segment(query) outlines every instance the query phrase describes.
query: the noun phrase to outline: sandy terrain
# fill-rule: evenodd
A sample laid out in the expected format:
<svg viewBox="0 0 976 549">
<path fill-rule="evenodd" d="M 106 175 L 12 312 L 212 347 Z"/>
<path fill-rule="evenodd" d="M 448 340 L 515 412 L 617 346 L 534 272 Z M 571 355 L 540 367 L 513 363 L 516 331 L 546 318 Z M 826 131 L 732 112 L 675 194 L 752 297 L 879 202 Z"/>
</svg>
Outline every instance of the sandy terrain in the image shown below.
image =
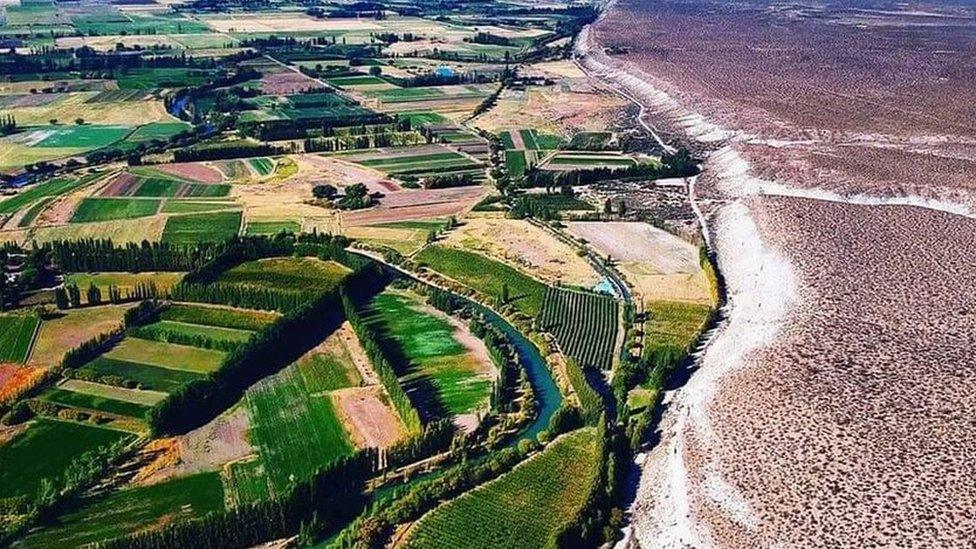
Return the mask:
<svg viewBox="0 0 976 549">
<path fill-rule="evenodd" d="M 633 288 L 634 292 L 646 300 L 672 300 L 706 302 L 710 299 L 708 282 L 699 264 L 699 253 L 697 247 L 682 239 L 646 223 L 630 222 L 569 222 L 566 229 L 573 236 L 584 240 L 602 256 L 612 258 L 617 269 Z"/>
<path fill-rule="evenodd" d="M 495 107 L 474 119 L 473 125 L 492 132 L 513 127 L 534 128 L 545 133 L 568 135 L 578 131 L 602 131 L 608 128 L 626 105 L 624 101 L 613 95 L 600 92 L 592 87 L 593 81 L 567 79 L 558 85 L 547 87 L 531 87 L 524 91 L 507 89 L 503 91 Z"/>
<path fill-rule="evenodd" d="M 976 531 L 974 465 L 967 457 L 976 446 L 969 416 L 976 400 L 973 378 L 974 315 L 973 269 L 966 253 L 974 241 L 973 188 L 976 130 L 973 8 L 955 4 L 873 4 L 870 10 L 830 3 L 806 5 L 706 4 L 667 0 L 654 4 L 622 3 L 594 29 L 603 44 L 627 47 L 628 55 L 605 56 L 586 35 L 580 50 L 591 49 L 583 64 L 644 104 L 649 124 L 686 138 L 709 155 L 697 191 L 730 292 L 729 318 L 712 341 L 687 386 L 669 395 L 661 442 L 649 455 L 632 512 L 635 536 L 642 547 L 864 547 L 868 546 L 957 547 L 970 544 Z"/>
<path fill-rule="evenodd" d="M 246 405 L 238 405 L 210 422 L 184 435 L 175 437 L 165 452 L 161 452 L 159 456 L 141 469 L 134 481 L 141 484 L 153 484 L 172 477 L 220 469 L 227 463 L 244 458 L 255 451 L 248 440 L 249 419 Z"/>
<path fill-rule="evenodd" d="M 365 387 L 350 388 L 333 391 L 330 395 L 344 424 L 349 429 L 351 439 L 357 448 L 373 447 L 378 448 L 386 448 L 398 442 L 404 435 L 405 431 L 401 421 L 388 403 L 388 398 L 379 384 Z"/>
<path fill-rule="evenodd" d="M 591 287 L 599 282 L 600 277 L 585 259 L 577 256 L 574 249 L 544 230 L 524 220 L 507 219 L 502 217 L 479 216 L 466 218 L 461 226 L 447 233 L 444 243 L 453 246 L 481 252 L 528 271 L 537 277 L 553 283 L 558 281 L 564 284 Z"/>
</svg>

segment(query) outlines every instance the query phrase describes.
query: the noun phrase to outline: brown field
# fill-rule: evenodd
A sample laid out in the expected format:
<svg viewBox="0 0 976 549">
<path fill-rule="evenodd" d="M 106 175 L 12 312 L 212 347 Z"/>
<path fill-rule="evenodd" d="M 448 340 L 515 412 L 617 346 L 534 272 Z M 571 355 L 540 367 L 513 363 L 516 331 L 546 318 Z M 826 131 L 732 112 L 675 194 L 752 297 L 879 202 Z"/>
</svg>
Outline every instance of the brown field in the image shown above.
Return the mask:
<svg viewBox="0 0 976 549">
<path fill-rule="evenodd" d="M 405 433 L 402 423 L 388 402 L 388 398 L 380 385 L 370 385 L 372 386 L 341 389 L 330 393 L 342 422 L 349 430 L 351 440 L 357 448 L 387 448 L 402 439 Z"/>
<path fill-rule="evenodd" d="M 632 222 L 568 222 L 567 231 L 575 237 L 583 240 L 603 257 L 610 256 L 618 270 L 633 288 L 634 292 L 645 300 L 671 300 L 705 302 L 710 300 L 708 282 L 700 266 L 698 248 L 684 240 L 646 223 Z"/>
<path fill-rule="evenodd" d="M 204 22 L 214 30 L 221 33 L 234 32 L 254 33 L 296 31 L 381 31 L 384 27 L 369 19 L 350 18 L 318 19 L 302 15 L 276 15 L 249 14 L 241 16 L 225 15 L 205 18 Z"/>
<path fill-rule="evenodd" d="M 108 332 L 119 326 L 125 311 L 133 305 L 109 305 L 71 310 L 60 312 L 58 317 L 46 320 L 42 322 L 28 365 L 41 369 L 48 369 L 58 364 L 65 352 L 102 333 Z"/>
<path fill-rule="evenodd" d="M 317 80 L 300 73 L 291 71 L 283 68 L 282 70 L 265 74 L 260 80 L 262 91 L 267 94 L 285 94 L 298 93 L 310 90 L 325 88 L 323 84 Z"/>
<path fill-rule="evenodd" d="M 116 197 L 129 196 L 134 190 L 139 179 L 129 172 L 122 172 L 108 180 L 106 184 L 99 193 L 100 196 L 107 197 Z"/>
<path fill-rule="evenodd" d="M 568 136 L 578 131 L 606 131 L 620 115 L 627 103 L 588 79 L 566 78 L 558 85 L 546 87 L 531 87 L 524 91 L 507 89 L 503 91 L 495 107 L 474 119 L 474 126 L 493 132 L 510 128 L 533 128 L 541 132 Z"/>
<path fill-rule="evenodd" d="M 366 210 L 341 213 L 341 223 L 343 227 L 375 224 L 387 222 L 458 215 L 469 210 L 487 191 L 486 187 L 476 186 L 458 188 L 421 190 L 405 189 L 399 192 L 389 194 L 382 199 L 379 206 Z"/>
<path fill-rule="evenodd" d="M 153 217 L 133 219 L 71 224 L 67 225 L 37 227 L 29 232 L 29 238 L 35 240 L 39 243 L 62 239 L 109 238 L 116 243 L 140 243 L 144 240 L 157 241 L 161 239 L 162 233 L 167 217 L 158 215 Z M 26 238 L 28 233 L 24 231 L 19 231 L 19 238 Z M 45 214 L 52 209 L 50 207 L 45 210 Z"/>
<path fill-rule="evenodd" d="M 587 261 L 576 254 L 576 250 L 546 231 L 524 220 L 509 219 L 499 216 L 478 214 L 466 217 L 460 227 L 448 233 L 444 240 L 445 244 L 483 253 L 527 271 L 536 277 L 551 283 L 590 287 L 598 283 L 601 278 Z"/>
<path fill-rule="evenodd" d="M 207 164 L 198 162 L 190 163 L 179 163 L 156 165 L 152 169 L 171 175 L 191 181 L 203 183 L 221 183 L 224 179 L 222 173 L 215 168 Z"/>
</svg>

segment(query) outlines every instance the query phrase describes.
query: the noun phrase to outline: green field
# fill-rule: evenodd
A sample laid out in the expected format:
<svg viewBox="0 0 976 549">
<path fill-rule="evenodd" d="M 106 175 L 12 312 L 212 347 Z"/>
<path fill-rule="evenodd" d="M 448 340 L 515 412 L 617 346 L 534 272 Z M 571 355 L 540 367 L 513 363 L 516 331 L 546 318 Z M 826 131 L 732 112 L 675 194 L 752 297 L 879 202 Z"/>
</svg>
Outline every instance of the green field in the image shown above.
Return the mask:
<svg viewBox="0 0 976 549">
<path fill-rule="evenodd" d="M 66 422 L 39 417 L 28 429 L 0 447 L 0 498 L 16 496 L 34 496 L 43 479 L 59 477 L 80 454 L 129 438 L 127 433 L 84 424 Z"/>
<path fill-rule="evenodd" d="M 231 202 L 213 202 L 193 200 L 180 200 L 167 200 L 163 206 L 162 213 L 184 214 L 210 212 L 240 208 L 237 203 Z"/>
<path fill-rule="evenodd" d="M 173 479 L 150 486 L 128 488 L 112 492 L 105 496 L 84 499 L 71 511 L 59 517 L 57 524 L 41 530 L 25 538 L 17 547 L 74 547 L 99 542 L 147 528 L 150 524 L 164 524 L 180 519 L 193 519 L 224 508 L 224 495 L 219 472 L 208 472 Z"/>
<path fill-rule="evenodd" d="M 347 355 L 344 348 L 342 354 L 334 353 L 316 353 L 302 359 L 295 365 L 308 390 L 312 392 L 328 391 L 358 386 L 362 383 L 362 379 L 351 357 Z"/>
<path fill-rule="evenodd" d="M 319 468 L 342 456 L 352 454 L 353 446 L 345 432 L 329 396 L 312 392 L 306 385 L 302 376 L 294 367 L 289 367 L 281 372 L 264 380 L 247 391 L 246 400 L 251 421 L 250 437 L 258 448 L 273 493 L 282 495 L 292 479 L 301 480 L 309 478 Z"/>
<path fill-rule="evenodd" d="M 526 167 L 526 160 L 524 151 L 512 150 L 505 150 L 505 156 L 506 166 L 510 176 L 518 178 L 523 177 Z"/>
<path fill-rule="evenodd" d="M 380 333 L 385 345 L 395 345 L 398 350 L 393 356 L 403 356 L 406 364 L 395 364 L 401 383 L 418 408 L 455 414 L 471 412 L 487 401 L 492 382 L 478 373 L 485 368 L 456 337 L 454 326 L 441 317 L 422 309 L 423 305 L 418 296 L 403 292 L 385 291 L 374 298 L 364 316 L 365 321 Z"/>
<path fill-rule="evenodd" d="M 126 140 L 136 142 L 157 139 L 167 139 L 191 128 L 186 122 L 157 122 L 139 126 Z"/>
<path fill-rule="evenodd" d="M 615 352 L 618 326 L 618 304 L 613 298 L 588 293 L 552 288 L 547 288 L 543 309 L 538 319 L 541 327 L 555 336 L 565 354 L 577 359 L 581 365 L 603 369 L 609 369 L 612 365 Z"/>
<path fill-rule="evenodd" d="M 29 227 L 37 217 L 55 197 L 44 197 L 39 200 L 28 209 L 18 223 L 18 227 Z"/>
<path fill-rule="evenodd" d="M 540 206 L 544 206 L 557 211 L 593 211 L 595 208 L 587 202 L 574 196 L 570 196 L 552 193 L 532 193 L 523 195 L 522 198 L 535 204 Z"/>
<path fill-rule="evenodd" d="M 296 233 L 301 232 L 301 226 L 298 222 L 292 221 L 270 221 L 268 222 L 249 222 L 246 227 L 245 234 L 249 236 L 256 235 L 273 235 L 281 232 Z"/>
<path fill-rule="evenodd" d="M 462 284 L 491 296 L 497 301 L 502 298 L 503 286 L 508 286 L 509 300 L 518 310 L 531 317 L 536 317 L 542 309 L 546 286 L 511 267 L 477 253 L 451 248 L 441 245 L 433 245 L 425 248 L 414 257 L 416 261 Z"/>
<path fill-rule="evenodd" d="M 387 81 L 378 77 L 365 75 L 363 76 L 349 76 L 328 78 L 327 82 L 332 85 L 340 88 L 345 87 L 370 86 L 381 85 L 390 85 Z"/>
<path fill-rule="evenodd" d="M 65 390 L 57 388 L 52 388 L 41 394 L 40 398 L 45 401 L 51 402 L 71 407 L 81 408 L 118 415 L 138 418 L 142 418 L 148 409 L 147 405 L 109 398 L 80 392 Z"/>
<path fill-rule="evenodd" d="M 178 370 L 201 373 L 208 373 L 218 369 L 226 354 L 219 351 L 159 342 L 137 338 L 125 338 L 121 343 L 104 355 L 107 358 L 124 361 L 140 363 Z"/>
<path fill-rule="evenodd" d="M 46 182 L 31 186 L 15 195 L 0 201 L 0 214 L 11 214 L 41 198 L 45 197 L 58 196 L 69 192 L 91 181 L 95 176 L 87 176 L 83 178 L 59 178 Z"/>
<path fill-rule="evenodd" d="M 164 342 L 172 340 L 175 344 L 184 341 L 183 337 L 204 339 L 220 343 L 246 343 L 255 332 L 245 330 L 173 321 L 161 320 L 133 330 L 133 335 L 140 338 Z"/>
<path fill-rule="evenodd" d="M 645 324 L 645 353 L 650 355 L 657 354 L 669 354 L 677 358 L 687 351 L 696 339 L 708 318 L 710 307 L 706 304 L 672 301 L 651 301 L 645 304 L 649 319 Z"/>
<path fill-rule="evenodd" d="M 23 363 L 28 359 L 40 319 L 34 315 L 0 315 L 0 363 L 6 362 Z"/>
<path fill-rule="evenodd" d="M 222 327 L 243 330 L 256 331 L 260 330 L 277 319 L 277 314 L 269 312 L 213 306 L 195 305 L 176 303 L 165 309 L 160 315 L 161 320 Z"/>
<path fill-rule="evenodd" d="M 625 168 L 637 164 L 634 160 L 626 156 L 614 155 L 599 156 L 589 155 L 578 155 L 558 154 L 547 162 L 547 165 L 563 166 L 568 165 L 576 166 L 595 167 Z"/>
<path fill-rule="evenodd" d="M 268 158 L 260 157 L 262 158 L 254 158 L 247 160 L 250 165 L 259 175 L 264 176 L 269 175 L 274 169 L 274 161 Z"/>
<path fill-rule="evenodd" d="M 103 356 L 96 359 L 79 368 L 79 374 L 89 374 L 100 377 L 105 376 L 116 376 L 136 382 L 146 389 L 164 392 L 173 392 L 188 383 L 204 377 L 202 373 L 160 367 L 136 362 L 132 362 L 108 358 Z"/>
<path fill-rule="evenodd" d="M 100 198 L 85 198 L 78 206 L 69 222 L 76 223 L 103 221 L 144 217 L 155 215 L 159 209 L 161 201 L 153 199 Z"/>
<path fill-rule="evenodd" d="M 239 233 L 243 213 L 237 211 L 172 216 L 167 221 L 163 231 L 162 240 L 173 244 L 192 244 L 204 242 L 219 242 L 235 236 Z"/>
<path fill-rule="evenodd" d="M 403 547 L 411 549 L 450 547 L 454 548 L 483 547 L 520 549 L 530 547 L 553 547 L 553 536 L 581 510 L 598 475 L 600 460 L 599 446 L 595 431 L 591 428 L 573 432 L 558 439 L 542 452 L 495 481 L 465 494 L 437 508 L 419 520 Z"/>
<path fill-rule="evenodd" d="M 319 260 L 315 258 L 303 257 L 299 258 L 274 258 L 244 263 L 226 271 L 218 278 L 219 282 L 273 290 L 302 291 L 312 288 L 324 291 L 332 291 L 350 273 L 349 269 L 336 262 Z"/>
<path fill-rule="evenodd" d="M 51 148 L 74 148 L 93 149 L 105 147 L 124 138 L 131 132 L 131 127 L 125 126 L 78 125 L 46 126 L 32 129 L 32 131 L 43 131 L 49 135 L 35 145 L 36 147 Z"/>
</svg>

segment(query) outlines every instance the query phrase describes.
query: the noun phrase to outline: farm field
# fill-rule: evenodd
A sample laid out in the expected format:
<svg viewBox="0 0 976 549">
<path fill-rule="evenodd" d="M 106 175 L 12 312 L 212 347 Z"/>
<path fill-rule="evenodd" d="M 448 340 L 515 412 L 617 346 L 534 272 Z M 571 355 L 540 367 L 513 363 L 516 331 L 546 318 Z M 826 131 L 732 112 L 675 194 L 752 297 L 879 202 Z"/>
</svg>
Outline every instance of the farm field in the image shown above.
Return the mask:
<svg viewBox="0 0 976 549">
<path fill-rule="evenodd" d="M 0 214 L 11 214 L 43 198 L 64 195 L 97 178 L 97 174 L 89 176 L 79 177 L 69 177 L 59 178 L 32 186 L 0 201 Z"/>
<path fill-rule="evenodd" d="M 38 317 L 33 315 L 0 315 L 0 363 L 6 362 L 25 363 L 29 355 L 40 321 Z"/>
<path fill-rule="evenodd" d="M 657 300 L 686 301 L 707 304 L 711 302 L 709 284 L 701 267 L 698 248 L 676 236 L 645 223 L 631 222 L 572 222 L 566 223 L 568 233 L 583 242 L 603 257 L 611 257 L 617 268 L 634 288 L 635 295 L 646 302 Z"/>
<path fill-rule="evenodd" d="M 329 291 L 335 288 L 350 271 L 344 266 L 332 261 L 323 261 L 313 258 L 274 258 L 244 263 L 222 273 L 218 281 L 224 283 L 251 287 L 290 291 L 301 291 L 313 288 L 323 291 Z"/>
<path fill-rule="evenodd" d="M 118 272 L 102 272 L 98 273 L 71 273 L 67 275 L 66 282 L 77 286 L 82 292 L 83 300 L 88 300 L 84 293 L 92 284 L 102 291 L 102 296 L 107 296 L 109 287 L 117 287 L 123 295 L 132 292 L 140 285 L 154 285 L 164 296 L 182 277 L 184 273 L 172 272 L 146 272 L 140 273 Z"/>
<path fill-rule="evenodd" d="M 82 223 L 136 218 L 152 216 L 156 214 L 160 208 L 161 201 L 153 199 L 95 198 L 85 198 L 78 206 L 71 218 L 71 223 Z"/>
<path fill-rule="evenodd" d="M 537 316 L 542 308 L 546 286 L 509 266 L 476 253 L 457 249 L 438 244 L 426 247 L 413 257 L 416 261 L 443 275 L 475 290 L 485 293 L 497 301 L 503 297 L 504 287 L 508 287 L 509 301 L 520 311 L 531 318 Z"/>
<path fill-rule="evenodd" d="M 192 519 L 224 508 L 224 496 L 220 475 L 215 472 L 187 476 L 145 487 L 131 487 L 114 491 L 104 496 L 83 499 L 76 509 L 60 517 L 57 525 L 42 530 L 26 537 L 19 546 L 41 548 L 56 545 L 79 546 L 104 540 L 143 529 L 148 525 L 163 523 L 183 518 Z"/>
<path fill-rule="evenodd" d="M 339 418 L 331 398 L 328 394 L 315 393 L 306 386 L 303 376 L 293 366 L 259 383 L 247 391 L 246 399 L 251 425 L 250 435 L 258 449 L 272 494 L 283 494 L 291 479 L 307 479 L 319 468 L 340 457 L 351 454 L 353 446 Z"/>
<path fill-rule="evenodd" d="M 240 330 L 257 331 L 263 328 L 277 319 L 279 315 L 271 312 L 235 308 L 213 305 L 175 303 L 160 313 L 160 319 L 166 321 L 208 325 Z"/>
<path fill-rule="evenodd" d="M 222 351 L 154 341 L 134 337 L 125 339 L 103 356 L 107 358 L 127 362 L 135 362 L 165 368 L 206 374 L 213 371 L 219 367 L 225 355 Z"/>
<path fill-rule="evenodd" d="M 132 436 L 123 432 L 90 425 L 44 418 L 37 418 L 26 430 L 7 443 L 0 445 L 0 497 L 26 496 L 30 498 L 34 497 L 43 479 L 53 479 L 61 475 L 77 455 L 124 440 L 130 440 Z"/>
<path fill-rule="evenodd" d="M 52 367 L 59 363 L 67 351 L 98 335 L 112 330 L 120 325 L 125 311 L 133 305 L 107 305 L 67 310 L 56 317 L 42 321 L 28 365 L 44 369 Z"/>
<path fill-rule="evenodd" d="M 215 242 L 222 241 L 239 233 L 242 219 L 241 211 L 218 211 L 218 212 L 199 214 L 177 215 L 172 216 L 167 219 L 162 235 L 162 241 L 174 244 L 192 244 L 204 242 Z"/>
<path fill-rule="evenodd" d="M 450 321 L 449 317 L 423 304 L 420 297 L 409 292 L 386 291 L 375 297 L 364 314 L 364 321 L 380 333 L 385 345 L 395 346 L 398 351 L 392 355 L 404 357 L 405 363 L 396 365 L 401 383 L 417 409 L 434 417 L 445 412 L 450 415 L 458 415 L 472 412 L 487 402 L 492 376 L 492 368 L 483 344 L 466 332 L 465 328 Z"/>
<path fill-rule="evenodd" d="M 601 277 L 586 260 L 578 255 L 573 247 L 561 241 L 547 231 L 525 220 L 509 219 L 489 214 L 470 215 L 457 227 L 446 233 L 441 243 L 449 246 L 483 254 L 523 270 L 547 282 L 588 288 L 598 283 Z"/>
<path fill-rule="evenodd" d="M 185 370 L 180 370 L 104 357 L 99 357 L 78 369 L 78 376 L 92 376 L 96 378 L 106 376 L 116 376 L 133 381 L 148 390 L 170 393 L 186 384 L 204 377 L 203 373 Z"/>
<path fill-rule="evenodd" d="M 543 309 L 539 317 L 540 326 L 554 335 L 564 353 L 578 360 L 582 366 L 608 370 L 612 365 L 616 349 L 619 307 L 613 298 L 593 294 L 554 288 L 547 288 Z"/>
<path fill-rule="evenodd" d="M 133 402 L 118 398 L 123 391 L 118 391 L 111 397 L 104 395 L 95 394 L 96 387 L 107 387 L 92 383 L 84 386 L 73 386 L 69 389 L 56 388 L 46 391 L 39 396 L 41 400 L 70 407 L 136 418 L 142 418 L 153 403 L 147 403 Z M 158 395 L 157 402 L 163 395 Z"/>
<path fill-rule="evenodd" d="M 599 445 L 593 429 L 584 429 L 563 436 L 539 454 L 498 479 L 442 505 L 419 520 L 403 546 L 408 548 L 469 547 L 493 547 L 508 548 L 543 547 L 550 543 L 551 537 L 580 511 L 597 479 L 597 469 L 599 462 Z"/>
<path fill-rule="evenodd" d="M 297 233 L 301 231 L 301 226 L 298 222 L 292 221 L 258 221 L 252 222 L 248 221 L 245 230 L 245 234 L 249 236 L 260 235 L 272 235 L 283 232 Z"/>
</svg>

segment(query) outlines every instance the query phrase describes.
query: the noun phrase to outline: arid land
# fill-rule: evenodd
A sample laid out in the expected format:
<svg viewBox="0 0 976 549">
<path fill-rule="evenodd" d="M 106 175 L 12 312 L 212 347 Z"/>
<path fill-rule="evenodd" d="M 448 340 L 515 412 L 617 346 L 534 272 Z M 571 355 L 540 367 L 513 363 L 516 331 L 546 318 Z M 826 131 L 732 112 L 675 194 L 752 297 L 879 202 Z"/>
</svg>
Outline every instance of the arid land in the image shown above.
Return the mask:
<svg viewBox="0 0 976 549">
<path fill-rule="evenodd" d="M 970 413 L 976 400 L 972 261 L 966 252 L 973 244 L 976 160 L 976 23 L 972 6 L 961 3 L 698 3 L 667 0 L 653 3 L 620 2 L 580 38 L 577 48 L 580 65 L 644 106 L 644 122 L 667 142 L 690 144 L 707 159 L 693 192 L 729 288 L 727 317 L 703 354 L 689 383 L 669 396 L 660 443 L 648 456 L 632 513 L 633 541 L 644 547 L 681 546 L 903 546 L 956 547 L 972 542 L 975 530 L 976 465 L 968 458 L 976 444 Z"/>
</svg>

